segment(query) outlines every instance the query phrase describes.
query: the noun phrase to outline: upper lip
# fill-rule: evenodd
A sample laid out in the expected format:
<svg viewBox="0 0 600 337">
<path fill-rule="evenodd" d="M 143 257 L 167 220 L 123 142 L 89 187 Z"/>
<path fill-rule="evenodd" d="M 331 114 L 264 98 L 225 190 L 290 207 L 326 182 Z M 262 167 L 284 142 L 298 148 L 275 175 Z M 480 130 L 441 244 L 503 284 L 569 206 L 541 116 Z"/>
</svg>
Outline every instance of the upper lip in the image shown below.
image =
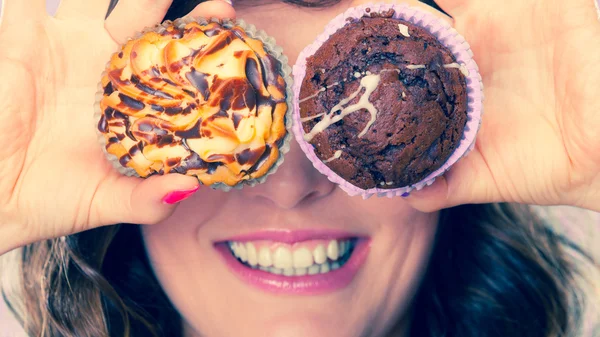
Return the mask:
<svg viewBox="0 0 600 337">
<path fill-rule="evenodd" d="M 327 229 L 298 229 L 294 230 L 290 229 L 274 229 L 270 230 L 266 230 L 250 232 L 231 236 L 215 242 L 234 241 L 240 242 L 266 240 L 291 244 L 309 240 L 338 240 L 359 237 L 364 237 L 364 235 L 348 231 Z"/>
</svg>

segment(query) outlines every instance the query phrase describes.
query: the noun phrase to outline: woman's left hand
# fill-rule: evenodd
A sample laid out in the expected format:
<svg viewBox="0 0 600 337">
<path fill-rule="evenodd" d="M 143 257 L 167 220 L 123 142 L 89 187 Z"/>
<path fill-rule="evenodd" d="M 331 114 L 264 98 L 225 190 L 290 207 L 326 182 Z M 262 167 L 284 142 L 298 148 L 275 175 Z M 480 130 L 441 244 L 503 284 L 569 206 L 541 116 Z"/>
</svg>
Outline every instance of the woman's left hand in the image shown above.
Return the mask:
<svg viewBox="0 0 600 337">
<path fill-rule="evenodd" d="M 438 4 L 453 17 L 455 27 L 470 43 L 483 78 L 485 97 L 483 122 L 474 151 L 457 163 L 444 177 L 438 178 L 432 186 L 412 193 L 407 199 L 413 206 L 424 211 L 431 211 L 466 203 L 515 202 L 545 205 L 554 204 L 569 204 L 600 211 L 600 21 L 593 0 L 508 0 L 501 2 L 486 0 L 436 0 Z"/>
</svg>

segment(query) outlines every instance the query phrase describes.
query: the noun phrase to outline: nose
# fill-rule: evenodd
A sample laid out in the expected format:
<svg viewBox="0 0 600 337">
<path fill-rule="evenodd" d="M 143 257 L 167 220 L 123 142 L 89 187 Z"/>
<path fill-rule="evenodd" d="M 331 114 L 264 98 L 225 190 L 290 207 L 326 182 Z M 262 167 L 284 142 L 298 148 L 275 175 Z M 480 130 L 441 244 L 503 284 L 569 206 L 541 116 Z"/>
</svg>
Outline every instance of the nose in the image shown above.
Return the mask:
<svg viewBox="0 0 600 337">
<path fill-rule="evenodd" d="M 244 188 L 240 191 L 245 194 L 245 197 L 250 197 L 259 202 L 269 202 L 282 209 L 291 209 L 314 202 L 331 194 L 335 189 L 335 185 L 313 167 L 311 162 L 304 154 L 295 140 L 292 140 L 290 150 L 285 156 L 285 160 L 275 173 L 269 176 L 266 182 L 251 188 Z"/>
</svg>

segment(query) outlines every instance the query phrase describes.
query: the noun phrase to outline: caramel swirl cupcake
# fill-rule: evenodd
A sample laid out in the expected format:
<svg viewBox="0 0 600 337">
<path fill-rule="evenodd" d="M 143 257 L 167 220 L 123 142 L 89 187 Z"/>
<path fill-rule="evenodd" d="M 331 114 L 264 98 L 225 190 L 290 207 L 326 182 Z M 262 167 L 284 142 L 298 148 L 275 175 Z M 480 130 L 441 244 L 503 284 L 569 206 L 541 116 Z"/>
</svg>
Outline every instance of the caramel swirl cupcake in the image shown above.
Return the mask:
<svg viewBox="0 0 600 337">
<path fill-rule="evenodd" d="M 146 31 L 123 45 L 112 57 L 102 77 L 97 106 L 97 127 L 107 154 L 122 173 L 146 177 L 156 174 L 178 173 L 195 176 L 205 185 L 231 187 L 260 182 L 280 164 L 289 147 L 289 128 L 292 121 L 288 115 L 291 84 L 286 58 L 271 38 L 242 21 L 196 21 L 190 19 L 169 22 Z"/>
</svg>

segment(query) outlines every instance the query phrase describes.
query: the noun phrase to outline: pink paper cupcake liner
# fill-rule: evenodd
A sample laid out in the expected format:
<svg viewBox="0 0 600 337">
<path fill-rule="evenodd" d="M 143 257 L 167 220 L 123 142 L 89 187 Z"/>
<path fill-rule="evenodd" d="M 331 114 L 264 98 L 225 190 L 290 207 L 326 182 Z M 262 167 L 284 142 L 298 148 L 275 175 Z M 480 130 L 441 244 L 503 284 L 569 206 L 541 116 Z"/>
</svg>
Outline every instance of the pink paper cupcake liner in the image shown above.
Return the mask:
<svg viewBox="0 0 600 337">
<path fill-rule="evenodd" d="M 293 131 L 297 141 L 315 168 L 352 197 L 359 195 L 366 199 L 374 195 L 381 197 L 408 196 L 412 190 L 420 190 L 426 186 L 433 184 L 436 178 L 442 175 L 454 164 L 473 149 L 477 133 L 480 127 L 483 110 L 483 86 L 478 67 L 474 61 L 470 46 L 460 34 L 445 21 L 424 10 L 404 4 L 364 4 L 347 10 L 332 20 L 315 40 L 300 53 L 297 61 L 293 68 L 294 85 L 293 118 Z M 439 168 L 420 181 L 412 185 L 393 189 L 370 188 L 366 190 L 355 186 L 334 172 L 318 158 L 312 145 L 304 140 L 304 131 L 300 120 L 299 97 L 301 87 L 306 70 L 306 59 L 311 56 L 338 30 L 348 24 L 348 19 L 359 19 L 367 14 L 367 8 L 372 13 L 385 12 L 391 9 L 395 11 L 393 18 L 404 20 L 427 30 L 452 52 L 459 64 L 464 64 L 469 73 L 466 77 L 467 89 L 467 122 L 459 145 L 446 162 Z"/>
</svg>

